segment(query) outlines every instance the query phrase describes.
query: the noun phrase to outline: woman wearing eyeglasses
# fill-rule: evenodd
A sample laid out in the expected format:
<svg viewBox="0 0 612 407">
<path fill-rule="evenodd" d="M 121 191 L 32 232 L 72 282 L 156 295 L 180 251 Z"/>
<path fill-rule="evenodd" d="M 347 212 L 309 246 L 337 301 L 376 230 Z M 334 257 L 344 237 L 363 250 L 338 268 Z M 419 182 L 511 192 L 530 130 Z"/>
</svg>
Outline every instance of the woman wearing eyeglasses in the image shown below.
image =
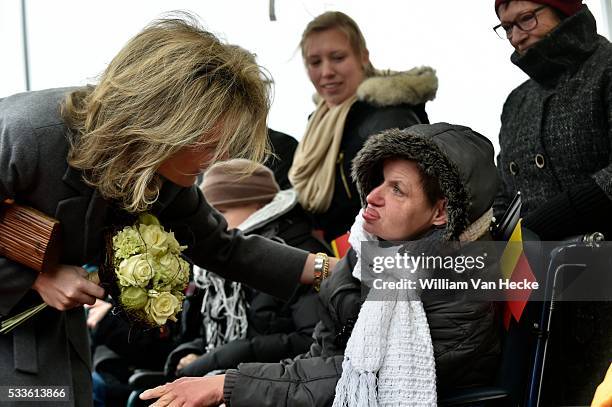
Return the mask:
<svg viewBox="0 0 612 407">
<path fill-rule="evenodd" d="M 522 193 L 524 225 L 536 232 L 542 240 L 559 240 L 565 237 L 593 231 L 610 232 L 607 238 L 612 238 L 612 172 L 611 155 L 612 129 L 611 125 L 612 73 L 612 44 L 597 33 L 595 20 L 589 9 L 578 0 L 553 0 L 519 1 L 496 0 L 495 7 L 501 23 L 495 27 L 497 33 L 508 40 L 515 49 L 510 60 L 531 77 L 510 94 L 504 105 L 499 139 L 501 151 L 498 160 L 498 167 L 503 183 L 503 191 L 496 203 L 497 215 L 501 213 L 518 190 Z"/>
<path fill-rule="evenodd" d="M 595 19 L 587 7 L 578 0 L 549 0 L 519 1 L 495 0 L 495 9 L 501 23 L 494 28 L 500 37 L 508 40 L 515 49 L 510 60 L 528 75 L 529 79 L 511 92 L 503 107 L 498 164 L 502 186 L 494 208 L 498 218 L 517 191 L 521 191 L 523 225 L 537 233 L 542 240 L 561 240 L 566 237 L 596 231 L 603 232 L 607 239 L 612 239 L 612 71 L 612 44 L 597 33 Z M 586 306 L 578 305 L 562 306 L 563 321 L 557 327 L 563 338 L 551 338 L 552 360 L 558 366 L 546 366 L 548 372 L 558 372 L 565 383 L 555 385 L 556 400 L 549 403 L 557 406 L 563 400 L 578 404 L 588 404 L 594 389 L 605 373 L 612 344 L 610 306 L 600 303 Z"/>
</svg>

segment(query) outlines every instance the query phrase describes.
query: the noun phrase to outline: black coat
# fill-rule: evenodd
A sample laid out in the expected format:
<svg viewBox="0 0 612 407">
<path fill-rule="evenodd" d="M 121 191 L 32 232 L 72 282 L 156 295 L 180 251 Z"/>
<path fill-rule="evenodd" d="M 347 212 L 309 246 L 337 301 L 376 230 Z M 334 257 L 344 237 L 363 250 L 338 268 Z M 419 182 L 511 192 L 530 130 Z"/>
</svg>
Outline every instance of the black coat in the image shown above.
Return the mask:
<svg viewBox="0 0 612 407">
<path fill-rule="evenodd" d="M 268 158 L 264 164 L 273 171 L 275 178 L 281 189 L 285 189 L 292 188 L 288 178 L 288 173 L 293 161 L 293 157 L 298 144 L 297 140 L 290 136 L 284 133 L 270 129 L 268 129 L 268 136 L 272 151 L 272 155 Z"/>
<path fill-rule="evenodd" d="M 536 232 L 544 240 L 560 240 L 566 237 L 594 231 L 608 232 L 608 240 L 612 238 L 612 175 L 612 43 L 597 34 L 594 17 L 584 4 L 582 10 L 561 22 L 552 32 L 522 55 L 515 52 L 511 60 L 531 77 L 511 93 L 506 100 L 501 118 L 500 151 L 497 162 L 502 185 L 495 206 L 497 218 L 501 215 L 518 190 L 522 193 L 524 225 Z"/>
<path fill-rule="evenodd" d="M 356 259 L 352 250 L 335 268 L 331 277 L 321 285 L 320 321 L 315 330 L 315 342 L 306 356 L 279 364 L 248 363 L 240 365 L 238 371 L 231 370 L 226 373 L 225 391 L 232 406 L 278 406 L 293 405 L 326 406 L 333 402 L 336 384 L 342 373 L 342 364 L 345 346 L 366 294 L 362 289 L 361 283 L 351 275 Z M 497 324 L 493 305 L 487 302 L 431 301 L 423 300 L 433 342 L 439 392 L 449 388 L 476 386 L 490 383 L 494 378 L 500 351 Z"/>
</svg>

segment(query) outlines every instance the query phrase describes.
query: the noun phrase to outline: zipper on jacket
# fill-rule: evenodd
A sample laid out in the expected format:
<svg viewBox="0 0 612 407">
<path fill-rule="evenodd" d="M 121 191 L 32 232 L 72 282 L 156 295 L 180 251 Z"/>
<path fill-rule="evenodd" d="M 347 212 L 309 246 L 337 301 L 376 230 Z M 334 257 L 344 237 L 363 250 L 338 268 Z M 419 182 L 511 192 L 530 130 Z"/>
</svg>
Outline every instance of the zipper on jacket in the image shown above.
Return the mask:
<svg viewBox="0 0 612 407">
<path fill-rule="evenodd" d="M 349 186 L 347 179 L 345 175 L 343 167 L 344 159 L 344 153 L 345 152 L 341 151 L 338 156 L 337 163 L 339 165 L 339 169 L 341 177 L 344 187 L 349 199 L 352 199 L 352 195 Z"/>
</svg>

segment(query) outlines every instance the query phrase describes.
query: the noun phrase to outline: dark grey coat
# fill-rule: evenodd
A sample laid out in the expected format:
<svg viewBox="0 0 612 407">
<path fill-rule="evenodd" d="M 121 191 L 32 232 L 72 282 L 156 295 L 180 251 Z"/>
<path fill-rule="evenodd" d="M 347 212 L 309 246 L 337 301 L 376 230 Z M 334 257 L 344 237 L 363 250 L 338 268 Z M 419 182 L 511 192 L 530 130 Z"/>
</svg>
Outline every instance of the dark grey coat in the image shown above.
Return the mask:
<svg viewBox="0 0 612 407">
<path fill-rule="evenodd" d="M 593 231 L 612 232 L 612 218 L 609 214 L 612 207 L 612 43 L 597 34 L 595 19 L 584 4 L 582 10 L 565 20 L 547 36 L 522 55 L 515 52 L 511 60 L 531 77 L 511 93 L 506 100 L 501 118 L 500 151 L 497 162 L 502 184 L 495 206 L 496 216 L 500 216 L 518 190 L 522 193 L 522 213 L 525 218 L 524 224 L 547 240 L 559 240 L 567 236 Z"/>
<path fill-rule="evenodd" d="M 498 170 L 503 183 L 496 204 L 496 215 L 501 214 L 517 190 L 522 193 L 524 225 L 538 234 L 542 240 L 561 240 L 567 237 L 596 231 L 603 232 L 608 240 L 612 240 L 612 127 L 612 44 L 597 33 L 595 19 L 584 4 L 579 12 L 561 22 L 549 35 L 538 42 L 523 55 L 513 53 L 511 61 L 531 77 L 510 94 L 504 106 L 499 140 L 501 149 L 498 158 Z M 551 334 L 547 371 L 552 373 L 545 374 L 544 395 L 549 395 L 556 400 L 543 400 L 546 405 L 580 405 L 589 403 L 594 388 L 607 369 L 612 340 L 609 334 L 612 321 L 610 303 L 593 303 L 562 303 L 557 310 Z M 553 378 L 554 384 L 545 383 Z"/>
<path fill-rule="evenodd" d="M 60 104 L 69 89 L 54 89 L 15 95 L 0 100 L 0 201 L 10 197 L 19 203 L 31 206 L 59 220 L 61 224 L 62 251 L 60 260 L 66 264 L 80 265 L 97 260 L 103 249 L 101 232 L 112 205 L 84 183 L 79 172 L 68 166 L 66 161 L 68 146 L 65 127 L 59 113 Z M 306 253 L 256 236 L 245 238 L 237 231 L 228 232 L 223 217 L 210 207 L 196 187 L 184 188 L 166 182 L 152 210 L 169 229 L 174 231 L 180 242 L 189 246 L 187 253 L 196 264 L 280 297 L 286 297 L 293 292 L 306 259 Z M 48 308 L 34 320 L 23 325 L 10 334 L 0 336 L 0 384 L 5 385 L 56 385 L 71 386 L 76 396 L 67 405 L 88 406 L 92 404 L 89 345 L 83 308 L 79 307 L 66 312 Z M 31 288 L 36 276 L 34 271 L 0 256 L 0 316 L 12 315 L 42 300 Z"/>
</svg>

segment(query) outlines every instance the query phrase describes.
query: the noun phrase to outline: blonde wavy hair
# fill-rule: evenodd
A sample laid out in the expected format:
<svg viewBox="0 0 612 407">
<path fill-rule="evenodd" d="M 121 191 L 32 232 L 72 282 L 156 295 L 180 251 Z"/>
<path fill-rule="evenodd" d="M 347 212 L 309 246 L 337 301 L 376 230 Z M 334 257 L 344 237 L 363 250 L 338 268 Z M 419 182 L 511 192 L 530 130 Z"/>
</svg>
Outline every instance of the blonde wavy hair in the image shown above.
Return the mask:
<svg viewBox="0 0 612 407">
<path fill-rule="evenodd" d="M 346 35 L 353 50 L 359 59 L 367 52 L 367 48 L 365 39 L 357 23 L 350 16 L 338 11 L 328 11 L 314 18 L 307 26 L 303 32 L 299 46 L 301 50 L 303 59 L 305 59 L 305 47 L 307 39 L 312 33 L 319 32 L 335 28 L 338 29 Z M 368 63 L 363 67 L 365 76 L 370 77 L 375 74 L 375 69 L 369 60 Z"/>
<path fill-rule="evenodd" d="M 63 117 L 71 133 L 71 144 L 68 160 L 70 165 L 83 171 L 85 181 L 100 192 L 105 198 L 115 200 L 125 209 L 131 212 L 145 211 L 157 198 L 163 181 L 156 171 L 161 164 L 182 148 L 191 147 L 214 149 L 213 162 L 223 158 L 245 158 L 260 162 L 268 151 L 266 118 L 269 110 L 269 80 L 250 55 L 238 48 L 221 43 L 219 39 L 199 26 L 196 19 L 183 12 L 179 17 L 156 20 L 146 27 L 126 44 L 103 73 L 97 85 L 78 90 L 68 95 L 62 108 Z"/>
</svg>

